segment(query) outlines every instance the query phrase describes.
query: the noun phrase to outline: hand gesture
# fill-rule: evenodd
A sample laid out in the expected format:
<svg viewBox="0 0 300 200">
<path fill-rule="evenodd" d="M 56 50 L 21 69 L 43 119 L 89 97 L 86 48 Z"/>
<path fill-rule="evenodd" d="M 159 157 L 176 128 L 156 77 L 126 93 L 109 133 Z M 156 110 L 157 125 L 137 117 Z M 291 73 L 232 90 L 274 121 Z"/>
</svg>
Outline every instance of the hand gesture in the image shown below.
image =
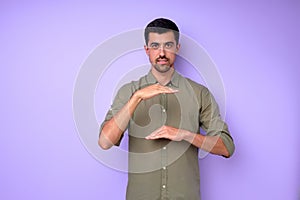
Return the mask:
<svg viewBox="0 0 300 200">
<path fill-rule="evenodd" d="M 142 100 L 145 100 L 153 97 L 157 95 L 165 93 L 167 94 L 174 93 L 178 92 L 178 90 L 175 90 L 169 87 L 160 85 L 161 84 L 154 84 L 149 86 L 148 86 L 142 89 L 137 91 L 135 94 L 136 96 Z"/>
<path fill-rule="evenodd" d="M 162 127 L 156 130 L 146 137 L 145 139 L 152 140 L 163 138 L 168 139 L 174 141 L 180 141 L 184 140 L 187 135 L 188 135 L 188 131 L 183 130 L 168 126 L 162 126 Z"/>
</svg>

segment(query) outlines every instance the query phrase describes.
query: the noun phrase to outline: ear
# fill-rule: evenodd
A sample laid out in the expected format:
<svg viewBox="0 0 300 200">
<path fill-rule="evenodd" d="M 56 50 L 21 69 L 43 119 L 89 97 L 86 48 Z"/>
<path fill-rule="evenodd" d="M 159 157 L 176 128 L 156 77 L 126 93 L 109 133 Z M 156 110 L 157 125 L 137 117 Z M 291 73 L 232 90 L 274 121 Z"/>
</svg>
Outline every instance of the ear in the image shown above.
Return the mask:
<svg viewBox="0 0 300 200">
<path fill-rule="evenodd" d="M 146 45 L 144 45 L 144 48 L 147 55 L 149 56 L 149 47 Z"/>
<path fill-rule="evenodd" d="M 179 42 L 176 46 L 176 53 L 180 52 L 179 51 L 181 46 Z"/>
</svg>

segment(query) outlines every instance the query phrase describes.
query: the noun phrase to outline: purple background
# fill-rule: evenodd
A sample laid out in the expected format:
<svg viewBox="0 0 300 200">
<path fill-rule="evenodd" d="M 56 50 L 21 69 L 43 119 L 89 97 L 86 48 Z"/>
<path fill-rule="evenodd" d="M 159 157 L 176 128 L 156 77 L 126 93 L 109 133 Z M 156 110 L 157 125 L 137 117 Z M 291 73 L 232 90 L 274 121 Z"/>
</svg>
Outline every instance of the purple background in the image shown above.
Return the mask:
<svg viewBox="0 0 300 200">
<path fill-rule="evenodd" d="M 204 200 L 234 199 L 279 199 L 295 200 L 300 198 L 300 178 L 299 167 L 300 161 L 299 108 L 300 63 L 299 59 L 300 45 L 299 33 L 300 1 L 266 1 L 262 2 L 230 0 L 226 1 L 188 1 L 179 3 L 153 0 L 141 3 L 110 1 L 106 3 L 95 1 L 66 1 L 62 3 L 58 1 L 29 1 L 25 2 L 9 1 L 0 1 L 0 52 L 1 68 L 0 79 L 1 101 L 0 152 L 0 199 L 124 199 L 127 178 L 127 174 L 109 168 L 100 163 L 87 152 L 78 135 L 73 118 L 72 99 L 74 84 L 81 65 L 95 47 L 113 35 L 136 28 L 142 28 L 152 19 L 161 16 L 173 19 L 179 26 L 182 33 L 191 37 L 204 47 L 215 62 L 222 77 L 226 91 L 226 118 L 235 141 L 236 151 L 232 158 L 226 159 L 211 155 L 200 160 L 201 172 L 201 191 Z M 102 96 L 110 102 L 111 94 Z M 107 110 L 106 104 L 100 109 Z M 98 116 L 101 121 L 104 116 Z"/>
</svg>

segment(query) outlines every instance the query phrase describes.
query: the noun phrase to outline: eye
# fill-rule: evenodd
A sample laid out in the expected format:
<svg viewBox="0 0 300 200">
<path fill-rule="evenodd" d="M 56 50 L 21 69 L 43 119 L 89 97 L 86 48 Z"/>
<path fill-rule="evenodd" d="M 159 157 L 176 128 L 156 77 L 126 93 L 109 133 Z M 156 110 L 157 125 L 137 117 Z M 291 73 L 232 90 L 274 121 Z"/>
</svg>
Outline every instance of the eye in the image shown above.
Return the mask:
<svg viewBox="0 0 300 200">
<path fill-rule="evenodd" d="M 157 43 L 151 43 L 150 47 L 154 49 L 158 49 L 159 48 L 159 44 Z"/>
<path fill-rule="evenodd" d="M 168 49 L 170 49 L 175 45 L 171 42 L 169 42 L 165 44 L 165 47 Z"/>
</svg>

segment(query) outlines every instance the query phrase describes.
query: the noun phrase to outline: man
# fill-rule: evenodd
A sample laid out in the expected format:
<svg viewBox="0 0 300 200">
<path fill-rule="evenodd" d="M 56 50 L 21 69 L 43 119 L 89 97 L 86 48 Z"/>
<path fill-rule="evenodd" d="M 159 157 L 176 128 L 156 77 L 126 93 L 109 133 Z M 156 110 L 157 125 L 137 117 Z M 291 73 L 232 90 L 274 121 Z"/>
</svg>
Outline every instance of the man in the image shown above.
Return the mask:
<svg viewBox="0 0 300 200">
<path fill-rule="evenodd" d="M 234 145 L 227 126 L 220 116 L 217 104 L 207 88 L 189 79 L 183 77 L 175 71 L 174 64 L 176 55 L 180 48 L 179 39 L 179 29 L 175 23 L 167 19 L 159 18 L 149 23 L 145 29 L 145 44 L 144 48 L 151 64 L 150 72 L 138 80 L 124 85 L 118 92 L 101 128 L 98 142 L 101 148 L 106 149 L 119 144 L 125 130 L 128 129 L 129 139 L 129 174 L 126 198 L 132 200 L 180 199 L 199 200 L 200 194 L 198 156 L 198 149 L 200 148 L 208 152 L 230 158 L 234 151 Z M 200 127 L 205 131 L 206 135 L 200 134 Z"/>
</svg>

